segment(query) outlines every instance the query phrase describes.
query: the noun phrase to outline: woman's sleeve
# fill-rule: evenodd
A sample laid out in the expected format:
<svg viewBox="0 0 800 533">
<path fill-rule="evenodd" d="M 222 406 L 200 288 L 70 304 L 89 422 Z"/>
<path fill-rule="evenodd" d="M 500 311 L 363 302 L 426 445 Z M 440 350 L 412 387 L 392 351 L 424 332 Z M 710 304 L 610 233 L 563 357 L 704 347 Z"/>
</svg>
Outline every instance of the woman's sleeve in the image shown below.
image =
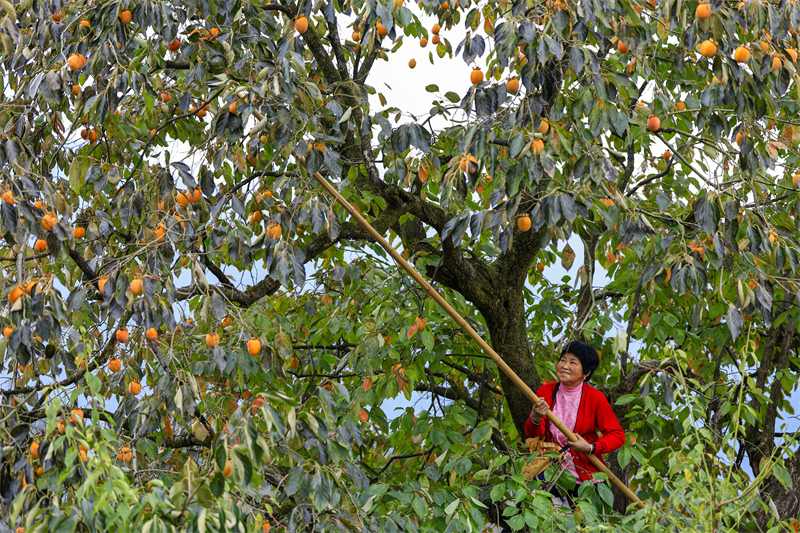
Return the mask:
<svg viewBox="0 0 800 533">
<path fill-rule="evenodd" d="M 528 437 L 533 438 L 540 436 L 545 435 L 546 418 L 542 418 L 539 424 L 535 424 L 532 422 L 529 414 L 528 418 L 525 425 L 525 432 Z M 550 405 L 550 403 L 547 399 L 544 390 L 544 385 L 536 392 L 537 397 L 542 398 Z"/>
<path fill-rule="evenodd" d="M 525 432 L 528 437 L 533 438 L 544 435 L 544 431 L 545 425 L 544 419 L 542 419 L 538 425 L 533 423 L 529 415 L 525 425 Z"/>
<path fill-rule="evenodd" d="M 617 418 L 605 396 L 599 392 L 595 420 L 596 426 L 604 436 L 596 441 L 596 453 L 608 453 L 621 447 L 625 441 L 625 434 Z"/>
</svg>

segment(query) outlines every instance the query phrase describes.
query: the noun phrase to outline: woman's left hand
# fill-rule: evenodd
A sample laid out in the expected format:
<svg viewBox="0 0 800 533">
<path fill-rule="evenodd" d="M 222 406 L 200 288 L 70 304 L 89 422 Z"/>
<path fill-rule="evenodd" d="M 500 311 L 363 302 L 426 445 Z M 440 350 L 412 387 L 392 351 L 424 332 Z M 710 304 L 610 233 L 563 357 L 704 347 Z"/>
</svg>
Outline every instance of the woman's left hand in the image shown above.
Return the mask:
<svg viewBox="0 0 800 533">
<path fill-rule="evenodd" d="M 582 436 L 576 435 L 578 438 L 578 440 L 574 442 L 569 442 L 568 445 L 573 449 L 578 452 L 585 454 L 590 454 L 592 450 L 592 445 L 585 440 Z"/>
</svg>

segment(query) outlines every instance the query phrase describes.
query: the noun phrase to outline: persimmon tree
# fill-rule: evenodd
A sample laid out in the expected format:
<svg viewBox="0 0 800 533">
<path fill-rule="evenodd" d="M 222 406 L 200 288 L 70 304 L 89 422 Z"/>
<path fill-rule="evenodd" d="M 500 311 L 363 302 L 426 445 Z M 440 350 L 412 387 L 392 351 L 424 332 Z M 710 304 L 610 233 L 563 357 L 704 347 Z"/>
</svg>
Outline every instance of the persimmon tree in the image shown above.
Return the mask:
<svg viewBox="0 0 800 533">
<path fill-rule="evenodd" d="M 800 475 L 797 434 L 785 429 L 798 379 L 798 118 L 797 37 L 800 9 L 794 2 L 638 2 L 610 0 L 361 2 L 109 1 L 7 0 L 0 21 L 4 93 L 0 116 L 2 258 L 2 395 L 0 487 L 5 523 L 28 531 L 239 530 L 472 531 L 490 521 L 510 529 L 798 530 Z M 534 390 L 552 374 L 563 340 L 583 337 L 603 355 L 594 381 L 606 394 L 629 435 L 628 444 L 607 458 L 614 471 L 649 503 L 634 514 L 619 494 L 581 492 L 580 515 L 554 513 L 543 486 L 519 475 L 528 456 L 519 444 L 531 403 L 317 185 L 316 174 L 330 180 L 455 306 Z M 415 67 L 395 58 L 402 47 L 421 47 L 417 60 L 464 65 L 461 94 L 433 79 L 429 114 L 410 117 L 376 92 L 375 61 Z M 398 414 L 381 409 L 386 399 L 417 392 L 424 400 Z M 556 263 L 570 274 L 552 280 Z"/>
</svg>

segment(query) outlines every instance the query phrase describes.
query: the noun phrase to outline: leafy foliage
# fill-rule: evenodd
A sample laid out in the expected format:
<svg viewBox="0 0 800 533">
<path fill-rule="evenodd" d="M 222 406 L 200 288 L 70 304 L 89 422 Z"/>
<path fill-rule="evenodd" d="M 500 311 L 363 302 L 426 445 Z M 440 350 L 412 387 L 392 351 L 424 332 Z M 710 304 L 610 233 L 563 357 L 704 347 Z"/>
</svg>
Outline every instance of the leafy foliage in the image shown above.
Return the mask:
<svg viewBox="0 0 800 533">
<path fill-rule="evenodd" d="M 798 383 L 798 155 L 797 36 L 800 8 L 794 1 L 711 3 L 709 18 L 697 17 L 695 2 L 610 0 L 478 1 L 247 3 L 234 0 L 175 1 L 1 1 L 5 103 L 0 109 L 2 316 L 4 370 L 0 493 L 6 522 L 29 531 L 237 530 L 472 531 L 490 521 L 513 529 L 798 530 L 800 463 L 794 435 L 781 428 Z M 553 377 L 552 356 L 566 338 L 584 337 L 603 354 L 597 380 L 629 434 L 629 444 L 607 458 L 615 471 L 651 504 L 628 515 L 619 493 L 581 486 L 580 513 L 566 514 L 549 505 L 547 483 L 528 482 L 519 473 L 528 457 L 517 445 L 531 403 L 393 263 L 315 182 L 316 173 L 335 182 L 347 199 L 400 248 L 532 388 Z M 429 114 L 409 121 L 378 92 L 372 65 L 423 38 L 435 46 L 428 60 L 484 65 L 485 75 L 461 94 L 428 84 L 433 100 Z M 416 393 L 431 404 L 386 413 L 385 400 Z M 550 279 L 549 264 L 572 272 L 577 250 L 584 256 L 575 278 Z M 740 45 L 752 52 L 744 63 L 732 57 Z M 597 267 L 610 281 L 596 291 Z M 251 339 L 261 341 L 256 356 L 247 351 Z"/>
</svg>

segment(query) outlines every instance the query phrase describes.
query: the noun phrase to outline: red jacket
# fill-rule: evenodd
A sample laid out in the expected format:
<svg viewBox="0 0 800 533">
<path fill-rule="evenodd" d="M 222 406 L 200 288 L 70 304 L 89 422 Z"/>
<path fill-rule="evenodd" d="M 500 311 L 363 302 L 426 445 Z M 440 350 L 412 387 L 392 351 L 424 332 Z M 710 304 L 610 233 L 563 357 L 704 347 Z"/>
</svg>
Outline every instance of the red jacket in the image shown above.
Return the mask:
<svg viewBox="0 0 800 533">
<path fill-rule="evenodd" d="M 609 452 L 621 447 L 625 441 L 625 434 L 606 397 L 598 390 L 584 382 L 575 428 L 573 432 L 581 436 L 589 443 L 596 443 L 596 456 L 603 462 L 602 454 Z M 544 435 L 547 442 L 552 442 L 552 436 L 550 432 L 550 423 L 547 418 L 543 418 L 539 425 L 534 425 L 529 416 L 525 426 L 525 433 L 532 438 Z M 582 481 L 592 479 L 592 474 L 598 471 L 584 455 L 570 450 L 573 454 L 576 469 Z M 552 383 L 541 386 L 536 394 L 539 398 L 543 398 L 552 411 L 553 405 L 553 393 L 556 383 Z M 602 434 L 601 438 L 597 433 L 598 429 Z"/>
</svg>

